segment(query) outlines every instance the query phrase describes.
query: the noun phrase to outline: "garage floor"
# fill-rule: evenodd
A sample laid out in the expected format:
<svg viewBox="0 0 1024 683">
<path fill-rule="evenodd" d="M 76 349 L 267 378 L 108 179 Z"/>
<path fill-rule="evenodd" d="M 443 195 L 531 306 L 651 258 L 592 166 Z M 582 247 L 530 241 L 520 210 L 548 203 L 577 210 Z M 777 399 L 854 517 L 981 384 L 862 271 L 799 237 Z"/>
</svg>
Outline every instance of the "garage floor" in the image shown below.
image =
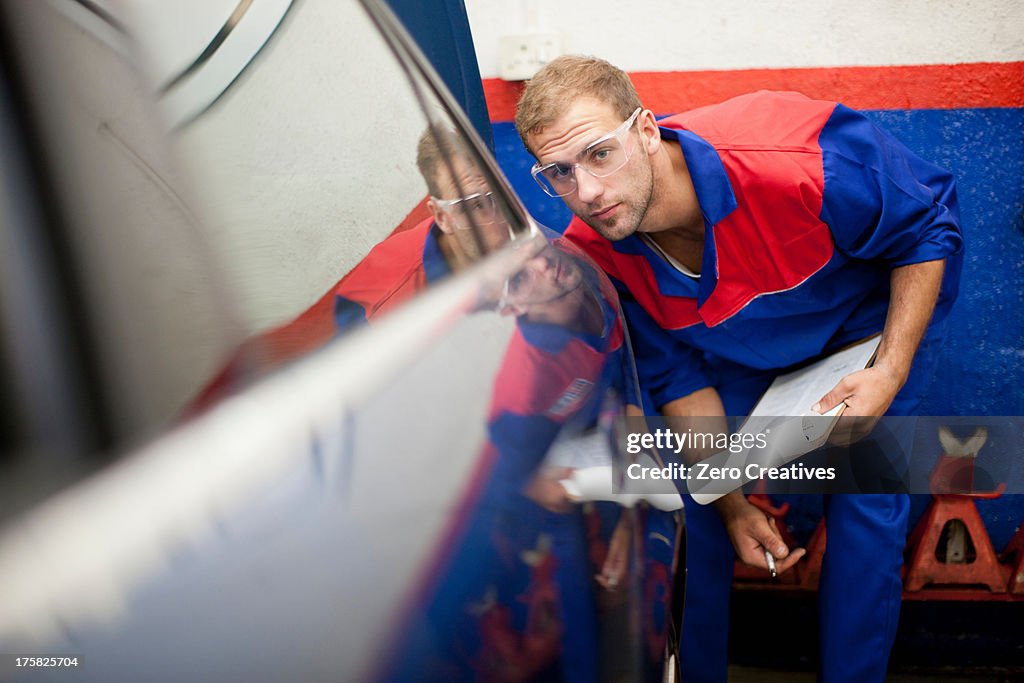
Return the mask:
<svg viewBox="0 0 1024 683">
<path fill-rule="evenodd" d="M 1024 602 L 904 601 L 896 643 L 890 661 L 890 683 L 941 682 L 1024 683 Z M 730 640 L 730 683 L 814 682 L 817 665 L 816 616 L 815 595 L 751 590 L 733 592 Z M 772 615 L 769 629 L 764 615 Z"/>
<path fill-rule="evenodd" d="M 1016 683 L 1024 680 L 1024 674 L 1002 673 L 1004 674 L 986 673 L 971 674 L 957 673 L 944 674 L 937 671 L 925 674 L 895 673 L 887 677 L 887 683 Z M 801 671 L 797 672 L 750 667 L 732 666 L 729 671 L 729 683 L 816 683 L 816 676 L 814 672 Z"/>
</svg>

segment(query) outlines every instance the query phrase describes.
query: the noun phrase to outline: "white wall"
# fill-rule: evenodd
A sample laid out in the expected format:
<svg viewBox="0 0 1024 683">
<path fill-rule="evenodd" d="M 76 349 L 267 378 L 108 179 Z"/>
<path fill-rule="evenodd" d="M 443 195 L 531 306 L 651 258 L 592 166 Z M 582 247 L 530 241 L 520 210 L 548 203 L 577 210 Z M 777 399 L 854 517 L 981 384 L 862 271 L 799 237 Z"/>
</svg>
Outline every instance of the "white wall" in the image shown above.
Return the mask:
<svg viewBox="0 0 1024 683">
<path fill-rule="evenodd" d="M 498 37 L 525 32 L 530 28 L 563 34 L 567 52 L 592 54 L 606 59 L 628 71 L 668 71 L 820 66 L 939 64 L 987 61 L 1016 61 L 1024 59 L 1024 3 L 1019 0 L 875 0 L 844 1 L 776 0 L 661 0 L 562 2 L 547 0 L 465 0 L 483 78 L 498 76 Z"/>
<path fill-rule="evenodd" d="M 299 2 L 266 48 L 213 108 L 180 131 L 180 141 L 187 152 L 215 243 L 229 270 L 229 282 L 243 293 L 244 319 L 252 331 L 285 322 L 313 303 L 401 221 L 427 191 L 414 165 L 416 142 L 426 123 L 384 44 L 372 31 L 367 17 L 352 2 Z M 373 68 L 353 69 L 354 64 L 377 65 Z"/>
<path fill-rule="evenodd" d="M 215 54 L 196 73 L 161 95 L 158 102 L 168 122 L 179 125 L 174 135 L 185 177 L 167 178 L 174 189 L 193 197 L 227 284 L 237 294 L 238 314 L 249 333 L 289 321 L 322 296 L 377 243 L 392 231 L 427 192 L 414 164 L 416 142 L 427 123 L 393 57 L 357 2 L 310 0 L 295 3 L 274 32 L 288 1 L 272 0 L 252 4 Z M 154 87 L 165 84 L 196 58 L 238 4 L 235 0 L 127 0 L 118 15 L 135 37 L 140 58 Z"/>
<path fill-rule="evenodd" d="M 56 144 L 57 166 L 79 201 L 70 211 L 98 228 L 80 239 L 91 266 L 88 275 L 105 336 L 119 335 L 126 341 L 106 360 L 119 392 L 132 396 L 125 422 L 149 425 L 174 416 L 221 367 L 243 337 L 291 320 L 332 288 L 333 284 L 400 223 L 427 191 L 415 165 L 416 143 L 427 122 L 394 58 L 356 3 L 319 0 L 298 1 L 268 44 L 207 112 L 168 136 L 168 112 L 157 88 L 190 62 L 221 26 L 200 12 L 196 24 L 182 18 L 208 0 L 167 3 L 145 0 L 116 15 L 134 39 L 134 45 L 78 4 L 68 1 L 54 5 L 62 14 L 40 20 L 40 44 L 53 45 L 52 77 L 65 99 L 45 109 L 58 127 L 72 128 L 85 144 Z M 125 189 L 112 197 L 98 193 L 89 182 Z M 216 0 L 220 23 L 234 4 Z M 247 28 L 244 18 L 225 46 Z M 239 73 L 222 72 L 224 87 Z M 218 66 L 219 50 L 204 68 Z"/>
</svg>

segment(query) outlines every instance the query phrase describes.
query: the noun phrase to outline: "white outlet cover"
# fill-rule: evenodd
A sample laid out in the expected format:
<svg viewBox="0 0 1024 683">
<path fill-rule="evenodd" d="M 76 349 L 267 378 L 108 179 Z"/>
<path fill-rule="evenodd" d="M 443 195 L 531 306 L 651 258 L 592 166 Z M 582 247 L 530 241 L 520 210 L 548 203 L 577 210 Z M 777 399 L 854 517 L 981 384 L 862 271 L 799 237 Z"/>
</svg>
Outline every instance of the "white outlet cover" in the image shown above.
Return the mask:
<svg viewBox="0 0 1024 683">
<path fill-rule="evenodd" d="M 555 33 L 528 33 L 524 34 L 503 36 L 499 40 L 499 58 L 498 62 L 500 78 L 510 81 L 528 80 L 541 68 L 563 52 L 563 42 L 560 35 Z"/>
</svg>

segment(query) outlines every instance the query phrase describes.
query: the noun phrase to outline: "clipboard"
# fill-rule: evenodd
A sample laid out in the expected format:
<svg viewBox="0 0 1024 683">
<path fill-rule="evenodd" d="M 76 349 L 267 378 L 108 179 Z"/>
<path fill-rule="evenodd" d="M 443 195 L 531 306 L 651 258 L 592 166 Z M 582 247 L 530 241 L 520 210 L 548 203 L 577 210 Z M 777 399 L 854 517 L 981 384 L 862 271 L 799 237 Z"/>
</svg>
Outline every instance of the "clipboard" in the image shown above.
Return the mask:
<svg viewBox="0 0 1024 683">
<path fill-rule="evenodd" d="M 728 480 L 692 480 L 688 482 L 691 496 L 698 504 L 706 505 L 755 479 L 745 475 L 750 464 L 771 468 L 782 466 L 803 455 L 824 445 L 846 406 L 843 402 L 828 412 L 820 415 L 811 411 L 811 406 L 849 374 L 871 366 L 875 359 L 880 341 L 880 333 L 846 346 L 825 357 L 776 378 L 759 400 L 736 433 L 742 434 L 765 435 L 765 448 L 746 449 L 738 453 L 723 451 L 702 461 L 712 468 L 739 468 L 744 476 Z"/>
</svg>

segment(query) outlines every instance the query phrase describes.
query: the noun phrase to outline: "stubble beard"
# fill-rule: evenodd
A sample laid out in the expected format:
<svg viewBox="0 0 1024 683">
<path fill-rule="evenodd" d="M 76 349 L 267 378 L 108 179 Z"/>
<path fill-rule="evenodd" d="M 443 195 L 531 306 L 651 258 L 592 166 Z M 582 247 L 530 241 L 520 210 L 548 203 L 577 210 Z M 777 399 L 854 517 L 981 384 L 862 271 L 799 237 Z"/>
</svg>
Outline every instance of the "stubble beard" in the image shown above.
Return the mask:
<svg viewBox="0 0 1024 683">
<path fill-rule="evenodd" d="M 649 166 L 637 187 L 642 188 L 639 192 L 638 201 L 621 200 L 617 214 L 606 221 L 599 221 L 583 218 L 585 222 L 600 235 L 613 242 L 622 240 L 638 231 L 644 220 L 652 203 L 654 191 L 653 174 Z"/>
<path fill-rule="evenodd" d="M 649 202 L 644 202 L 639 205 L 622 205 L 617 215 L 606 221 L 587 223 L 598 233 L 610 241 L 619 241 L 635 233 L 645 218 Z"/>
</svg>

